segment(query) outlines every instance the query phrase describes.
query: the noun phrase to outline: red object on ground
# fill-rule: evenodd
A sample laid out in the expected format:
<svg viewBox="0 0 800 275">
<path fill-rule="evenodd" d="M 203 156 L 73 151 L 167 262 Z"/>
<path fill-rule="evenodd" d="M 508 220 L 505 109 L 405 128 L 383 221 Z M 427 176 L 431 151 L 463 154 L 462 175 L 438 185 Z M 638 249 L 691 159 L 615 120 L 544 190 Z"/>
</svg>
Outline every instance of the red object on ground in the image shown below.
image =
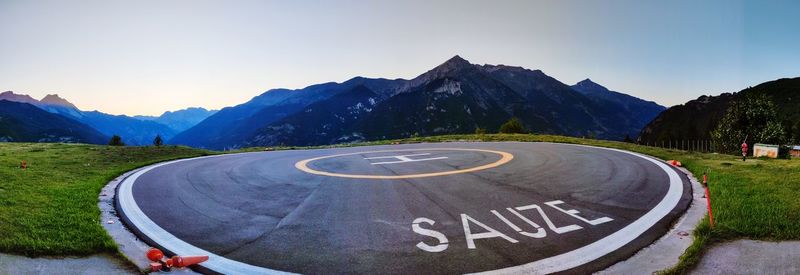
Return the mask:
<svg viewBox="0 0 800 275">
<path fill-rule="evenodd" d="M 173 256 L 171 259 L 175 267 L 185 267 L 200 263 L 206 261 L 210 257 L 202 255 L 204 256 Z"/>
<path fill-rule="evenodd" d="M 161 270 L 163 266 L 162 265 L 160 262 L 151 262 L 150 265 L 150 271 L 153 272 L 157 272 Z"/>
<path fill-rule="evenodd" d="M 743 161 L 746 161 L 747 151 L 748 153 L 748 147 L 745 141 L 741 146 L 742 150 L 742 157 Z"/>
<path fill-rule="evenodd" d="M 711 203 L 710 195 L 708 186 L 706 186 L 705 191 L 706 196 L 707 200 L 708 212 L 709 216 L 709 220 L 711 228 L 715 227 L 714 226 L 714 222 L 712 210 Z"/>
<path fill-rule="evenodd" d="M 24 160 L 22 160 L 20 167 L 22 169 L 27 169 L 27 162 Z"/>
<path fill-rule="evenodd" d="M 672 165 L 677 167 L 681 167 L 682 166 L 681 162 L 680 162 L 676 160 L 668 160 L 667 162 Z"/>
<path fill-rule="evenodd" d="M 713 216 L 711 205 L 711 202 L 709 188 L 707 182 L 708 179 L 707 172 L 704 172 L 703 177 L 703 183 L 702 183 L 705 188 L 705 196 L 707 199 L 707 204 L 709 216 L 709 221 L 712 229 L 714 225 Z"/>
<path fill-rule="evenodd" d="M 146 254 L 147 258 L 151 261 L 156 262 L 160 261 L 164 256 L 163 252 L 156 248 L 150 248 L 147 252 Z"/>
</svg>

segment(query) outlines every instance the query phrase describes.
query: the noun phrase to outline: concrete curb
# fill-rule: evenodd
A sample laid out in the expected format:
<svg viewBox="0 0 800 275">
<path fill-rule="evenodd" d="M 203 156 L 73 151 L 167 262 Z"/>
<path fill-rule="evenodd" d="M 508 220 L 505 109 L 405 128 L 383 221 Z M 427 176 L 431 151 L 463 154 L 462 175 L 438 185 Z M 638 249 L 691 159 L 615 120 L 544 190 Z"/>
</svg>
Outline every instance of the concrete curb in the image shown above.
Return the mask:
<svg viewBox="0 0 800 275">
<path fill-rule="evenodd" d="M 694 230 L 705 216 L 707 212 L 706 202 L 704 196 L 704 188 L 691 172 L 681 166 L 678 170 L 686 174 L 691 183 L 692 189 L 692 200 L 689 207 L 679 219 L 674 223 L 669 231 L 651 245 L 642 249 L 628 259 L 617 263 L 603 270 L 597 272 L 594 274 L 652 274 L 672 267 L 678 264 L 680 257 L 692 243 L 694 239 L 693 234 Z"/>
<path fill-rule="evenodd" d="M 129 230 L 121 220 L 118 214 L 115 206 L 116 190 L 119 184 L 125 179 L 136 172 L 145 168 L 143 167 L 125 173 L 111 181 L 107 185 L 103 187 L 100 193 L 98 205 L 101 211 L 101 223 L 104 228 L 116 243 L 124 256 L 141 270 L 145 270 L 149 268 L 149 261 L 145 256 L 146 252 L 151 246 L 146 243 Z M 186 274 L 200 274 L 188 269 L 174 269 L 169 273 Z"/>
</svg>

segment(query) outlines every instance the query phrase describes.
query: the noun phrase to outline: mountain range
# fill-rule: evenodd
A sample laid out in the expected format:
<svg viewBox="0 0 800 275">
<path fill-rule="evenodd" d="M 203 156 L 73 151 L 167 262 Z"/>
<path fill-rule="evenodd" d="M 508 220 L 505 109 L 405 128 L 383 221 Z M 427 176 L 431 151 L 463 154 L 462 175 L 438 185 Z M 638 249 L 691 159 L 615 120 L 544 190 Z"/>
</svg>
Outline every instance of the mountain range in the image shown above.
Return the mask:
<svg viewBox="0 0 800 275">
<path fill-rule="evenodd" d="M 672 140 L 711 140 L 710 134 L 717 126 L 731 105 L 735 102 L 744 98 L 749 95 L 765 95 L 775 104 L 778 117 L 782 119 L 782 123 L 793 140 L 800 143 L 800 77 L 796 78 L 785 78 L 767 82 L 742 90 L 736 93 L 725 93 L 715 96 L 703 95 L 684 104 L 673 106 L 659 115 L 651 122 L 644 127 L 639 137 L 639 143 L 654 143 Z"/>
<path fill-rule="evenodd" d="M 313 85 L 300 89 L 275 89 L 267 91 L 244 103 L 217 111 L 195 108 L 163 113 L 160 117 L 112 115 L 96 111 L 82 111 L 68 101 L 56 95 L 48 95 L 41 100 L 10 92 L 0 93 L 0 99 L 25 104 L 87 126 L 104 136 L 119 135 L 129 145 L 149 145 L 157 134 L 169 143 L 212 149 L 227 149 L 256 146 L 290 145 L 295 146 L 318 145 L 431 135 L 473 133 L 478 127 L 495 133 L 504 122 L 516 116 L 531 132 L 576 136 L 585 136 L 616 140 L 637 136 L 643 127 L 666 108 L 658 104 L 608 89 L 588 79 L 569 86 L 541 71 L 506 65 L 478 65 L 456 56 L 438 66 L 412 79 L 391 79 L 356 77 L 341 83 L 332 82 Z M 80 137 L 64 136 L 64 140 L 79 140 L 83 142 L 104 143 L 95 136 Z M 25 137 L 14 135 L 13 141 L 35 141 L 43 139 L 31 133 Z M 26 130 L 25 133 L 42 132 L 39 128 Z M 52 140 L 60 140 L 56 134 L 50 134 Z"/>
<path fill-rule="evenodd" d="M 223 109 L 171 139 L 169 143 L 216 149 L 279 145 L 316 145 L 426 135 L 473 133 L 477 127 L 496 132 L 502 123 L 513 117 L 519 118 L 526 128 L 538 133 L 578 136 L 593 136 L 605 139 L 621 140 L 627 136 L 636 137 L 641 128 L 666 108 L 655 103 L 610 90 L 588 79 L 571 86 L 552 78 L 541 71 L 503 65 L 476 65 L 456 56 L 411 80 L 356 77 L 341 83 L 323 83 L 296 90 L 276 89 L 268 91 L 243 104 Z"/>
<path fill-rule="evenodd" d="M 0 99 L 0 142 L 55 142 L 88 143 L 100 144 L 108 141 L 108 137 L 89 126 L 61 115 L 52 113 L 42 109 L 29 103 L 11 101 L 4 99 Z"/>
<path fill-rule="evenodd" d="M 181 132 L 197 124 L 206 118 L 217 112 L 216 110 L 210 110 L 200 107 L 190 107 L 190 108 L 174 111 L 169 111 L 165 112 L 159 116 L 143 116 L 139 115 L 133 117 L 140 120 L 153 121 L 165 125 L 177 133 Z"/>
<path fill-rule="evenodd" d="M 30 106 L 42 111 L 65 118 L 72 122 L 82 124 L 105 137 L 101 139 L 94 138 L 88 139 L 77 139 L 69 135 L 62 136 L 65 141 L 76 141 L 102 144 L 108 142 L 108 137 L 115 135 L 121 136 L 124 142 L 130 145 L 147 145 L 151 144 L 156 135 L 161 135 L 163 139 L 169 139 L 179 132 L 189 127 L 198 121 L 203 119 L 214 113 L 201 108 L 193 108 L 172 112 L 168 112 L 161 116 L 152 119 L 144 118 L 138 118 L 122 115 L 112 115 L 96 111 L 82 111 L 73 104 L 55 94 L 49 94 L 39 101 L 27 95 L 7 91 L 0 94 L 0 100 L 30 105 Z M 23 113 L 15 113 L 15 117 L 26 116 L 41 118 L 39 123 L 52 133 L 68 133 L 67 129 L 55 130 L 62 126 L 69 126 L 74 128 L 72 124 L 59 125 L 56 120 L 48 119 L 40 114 L 25 114 L 35 109 L 16 106 L 14 110 Z M 34 127 L 29 128 L 32 124 L 26 125 L 15 125 L 14 129 L 20 133 L 39 132 L 40 128 Z M 40 141 L 35 136 L 18 134 L 15 141 Z M 56 135 L 49 138 L 56 141 L 60 138 Z"/>
</svg>

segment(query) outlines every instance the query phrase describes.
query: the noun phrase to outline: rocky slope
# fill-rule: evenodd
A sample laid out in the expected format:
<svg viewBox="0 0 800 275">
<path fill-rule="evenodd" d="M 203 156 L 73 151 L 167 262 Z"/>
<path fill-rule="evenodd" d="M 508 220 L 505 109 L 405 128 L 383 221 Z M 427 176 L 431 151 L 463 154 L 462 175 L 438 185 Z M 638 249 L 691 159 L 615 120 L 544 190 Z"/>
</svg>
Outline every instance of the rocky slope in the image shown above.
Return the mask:
<svg viewBox="0 0 800 275">
<path fill-rule="evenodd" d="M 476 65 L 457 56 L 413 79 L 376 79 L 357 77 L 342 83 L 325 83 L 297 90 L 276 89 L 268 91 L 244 104 L 224 109 L 174 138 L 170 143 L 217 149 L 270 145 L 315 145 L 401 137 L 474 132 L 477 127 L 497 131 L 502 123 L 512 117 L 519 117 L 527 128 L 535 132 L 576 136 L 595 136 L 600 138 L 620 140 L 627 136 L 636 136 L 643 126 L 665 108 L 656 104 L 599 87 L 569 86 L 537 70 L 501 65 Z"/>
</svg>

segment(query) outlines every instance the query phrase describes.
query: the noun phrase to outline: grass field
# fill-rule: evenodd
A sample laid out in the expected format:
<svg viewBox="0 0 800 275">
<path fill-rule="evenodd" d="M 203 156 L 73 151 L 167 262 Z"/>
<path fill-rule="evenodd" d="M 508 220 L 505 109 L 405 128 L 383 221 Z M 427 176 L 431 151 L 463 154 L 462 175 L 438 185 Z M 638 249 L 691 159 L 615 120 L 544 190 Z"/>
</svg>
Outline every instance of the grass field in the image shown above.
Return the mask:
<svg viewBox="0 0 800 275">
<path fill-rule="evenodd" d="M 116 251 L 116 246 L 99 224 L 98 194 L 103 185 L 123 172 L 151 163 L 169 159 L 198 156 L 214 152 L 178 147 L 116 147 L 85 145 L 0 143 L 0 251 L 34 256 L 43 255 L 82 255 L 103 252 Z M 671 274 L 682 274 L 698 261 L 708 244 L 731 239 L 742 238 L 777 240 L 800 240 L 800 160 L 753 159 L 743 162 L 734 156 L 696 153 L 642 146 L 626 143 L 544 135 L 455 135 L 416 138 L 343 145 L 337 146 L 350 146 L 418 142 L 474 141 L 513 141 L 573 143 L 618 148 L 647 154 L 663 159 L 678 159 L 699 178 L 705 170 L 709 171 L 710 187 L 716 226 L 711 230 L 706 219 L 695 233 L 695 242 L 683 257 L 679 265 L 664 273 Z M 18 168 L 21 158 L 29 161 L 31 168 L 24 172 Z M 240 151 L 262 151 L 264 147 L 244 149 Z M 281 151 L 292 147 L 272 148 Z"/>
<path fill-rule="evenodd" d="M 205 155 L 209 152 L 183 147 L 119 147 L 88 145 L 33 143 L 0 143 L 0 251 L 30 256 L 55 255 L 83 255 L 104 252 L 116 253 L 117 247 L 99 223 L 98 195 L 102 187 L 115 177 L 129 170 L 148 164 L 165 160 Z M 29 168 L 25 170 L 19 168 L 21 160 L 27 160 Z"/>
</svg>

